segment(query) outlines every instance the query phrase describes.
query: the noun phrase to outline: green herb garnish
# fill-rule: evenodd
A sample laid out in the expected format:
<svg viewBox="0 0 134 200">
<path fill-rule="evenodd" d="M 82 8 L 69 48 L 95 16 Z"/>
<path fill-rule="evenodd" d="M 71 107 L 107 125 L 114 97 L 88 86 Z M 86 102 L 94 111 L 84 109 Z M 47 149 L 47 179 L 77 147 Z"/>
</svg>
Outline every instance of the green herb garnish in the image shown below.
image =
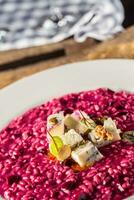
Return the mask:
<svg viewBox="0 0 134 200">
<path fill-rule="evenodd" d="M 132 131 L 128 131 L 123 133 L 122 138 L 124 141 L 133 142 L 134 142 L 134 130 Z"/>
</svg>

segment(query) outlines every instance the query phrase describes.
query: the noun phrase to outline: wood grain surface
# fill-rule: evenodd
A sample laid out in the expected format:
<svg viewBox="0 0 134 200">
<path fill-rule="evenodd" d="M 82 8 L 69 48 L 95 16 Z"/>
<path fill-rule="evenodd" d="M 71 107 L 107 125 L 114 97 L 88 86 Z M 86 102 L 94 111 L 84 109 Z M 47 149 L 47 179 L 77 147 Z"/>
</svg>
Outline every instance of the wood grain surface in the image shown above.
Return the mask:
<svg viewBox="0 0 134 200">
<path fill-rule="evenodd" d="M 112 39 L 101 43 L 92 39 L 88 39 L 83 43 L 76 43 L 73 39 L 69 39 L 64 41 L 57 44 L 49 45 L 44 45 L 42 46 L 18 50 L 9 51 L 0 53 L 0 89 L 16 81 L 17 80 L 35 73 L 37 72 L 64 64 L 74 62 L 85 60 L 115 58 L 127 58 L 134 59 L 134 25 L 116 36 Z"/>
</svg>

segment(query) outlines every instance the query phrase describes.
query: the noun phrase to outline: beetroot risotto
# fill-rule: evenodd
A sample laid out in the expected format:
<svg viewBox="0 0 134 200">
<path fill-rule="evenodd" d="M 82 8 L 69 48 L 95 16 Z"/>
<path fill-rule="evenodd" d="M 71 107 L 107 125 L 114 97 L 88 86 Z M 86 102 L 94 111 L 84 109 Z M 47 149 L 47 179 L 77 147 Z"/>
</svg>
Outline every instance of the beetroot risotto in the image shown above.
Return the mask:
<svg viewBox="0 0 134 200">
<path fill-rule="evenodd" d="M 6 200 L 91 200 L 119 200 L 124 199 L 134 194 L 134 137 L 134 95 L 124 91 L 119 92 L 115 92 L 109 89 L 97 89 L 97 90 L 82 92 L 74 94 L 69 94 L 46 103 L 30 110 L 10 123 L 6 128 L 1 131 L 0 136 L 0 195 Z M 99 152 L 100 157 L 90 166 L 79 169 L 85 165 L 77 159 L 77 150 L 73 150 L 73 157 L 76 162 L 73 166 L 72 164 L 72 160 L 68 159 L 64 162 L 55 158 L 50 151 L 49 150 L 50 147 L 49 142 L 47 128 L 47 121 L 49 116 L 56 113 L 62 112 L 66 116 L 72 116 L 66 114 L 71 114 L 77 110 L 88 115 L 94 123 L 98 124 L 99 129 L 103 128 L 101 124 L 105 117 L 113 120 L 120 133 L 121 139 L 112 142 L 106 145 L 94 146 L 95 152 Z M 79 134 L 79 143 L 83 140 Z M 71 134 L 78 134 L 73 132 L 71 129 Z M 69 150 L 69 156 L 72 150 Z M 126 137 L 122 136 L 126 133 Z M 81 166 L 76 166 L 77 163 Z M 99 131 L 97 127 L 96 132 Z"/>
</svg>

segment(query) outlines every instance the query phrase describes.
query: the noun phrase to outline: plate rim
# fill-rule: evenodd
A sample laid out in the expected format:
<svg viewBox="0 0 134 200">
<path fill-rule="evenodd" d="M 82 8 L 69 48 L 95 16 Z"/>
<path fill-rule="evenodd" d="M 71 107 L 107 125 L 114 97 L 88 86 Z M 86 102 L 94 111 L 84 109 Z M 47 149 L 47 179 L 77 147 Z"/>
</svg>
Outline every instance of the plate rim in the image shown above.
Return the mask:
<svg viewBox="0 0 134 200">
<path fill-rule="evenodd" d="M 127 62 L 134 63 L 134 59 L 129 59 L 112 58 L 108 59 L 102 59 L 88 60 L 80 61 L 69 63 L 64 64 L 52 67 L 53 68 L 48 68 L 41 71 L 37 72 L 33 74 L 31 74 L 25 77 L 23 77 L 16 81 L 0 89 L 0 96 L 2 91 L 3 92 L 11 88 L 12 87 L 16 86 L 19 83 L 28 79 L 30 79 L 34 77 L 39 76 L 41 74 L 46 72 L 47 73 L 49 71 L 54 71 L 58 69 L 62 69 L 64 67 L 70 67 L 72 65 L 76 64 L 91 63 L 106 62 L 112 61 L 113 62 Z"/>
<path fill-rule="evenodd" d="M 44 70 L 23 78 L 19 80 L 0 90 L 0 98 L 2 101 L 3 105 L 3 107 L 0 105 L 0 113 L 4 113 L 6 112 L 1 112 L 1 110 L 4 111 L 5 101 L 2 100 L 5 99 L 3 96 L 10 98 L 11 96 L 11 91 L 13 92 L 18 91 L 14 94 L 17 96 L 17 92 L 19 91 L 20 93 L 19 89 L 27 89 L 26 86 L 27 83 L 33 83 L 36 79 L 36 81 L 40 78 L 52 75 L 53 74 L 57 74 L 53 76 L 57 76 L 58 71 L 60 74 L 64 73 L 64 71 L 68 70 L 69 72 L 72 71 L 72 66 L 74 71 L 78 66 L 81 71 L 81 66 L 86 67 L 87 70 L 89 66 L 92 70 L 94 68 L 92 67 L 99 69 L 105 68 L 107 71 L 111 70 L 111 63 L 117 64 L 119 65 L 119 63 L 125 63 L 125 64 L 121 66 L 124 67 L 124 65 L 126 70 L 126 65 L 126 64 L 132 66 L 130 65 L 134 65 L 134 60 L 130 59 L 100 59 L 96 60 L 89 60 L 77 62 L 66 64 L 61 65 L 50 69 Z M 42 100 L 35 101 L 33 104 L 32 101 L 26 105 L 24 110 L 19 107 L 18 111 L 11 117 L 7 121 L 3 116 L 3 118 L 5 121 L 2 126 L 2 119 L 0 122 L 0 130 L 7 126 L 10 121 L 23 113 L 33 107 L 51 99 L 55 97 L 61 96 L 68 93 L 69 93 L 73 92 L 69 90 L 70 91 L 63 93 L 62 91 L 61 95 L 54 94 L 48 98 L 49 94 L 45 95 L 44 93 L 45 98 L 42 98 Z M 97 86 L 93 88 L 91 87 L 88 88 L 91 89 L 91 90 L 102 86 Z M 8 112 L 8 115 L 12 113 Z M 115 70 L 115 66 L 113 69 Z M 9 106 L 9 102 L 7 105 Z M 81 90 L 78 91 L 82 91 L 82 88 Z M 23 100 L 25 100 L 24 97 Z M 103 65 L 101 66 L 98 65 Z M 24 104 L 25 105 L 26 101 Z M 12 110 L 11 106 L 10 107 Z"/>
</svg>

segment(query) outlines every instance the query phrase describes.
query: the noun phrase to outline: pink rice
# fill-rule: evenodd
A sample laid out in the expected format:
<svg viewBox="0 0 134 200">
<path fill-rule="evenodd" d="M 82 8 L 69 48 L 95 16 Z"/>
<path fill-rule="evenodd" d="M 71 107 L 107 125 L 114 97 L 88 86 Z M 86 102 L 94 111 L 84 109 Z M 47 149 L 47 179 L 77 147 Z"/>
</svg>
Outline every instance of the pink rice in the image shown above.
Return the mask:
<svg viewBox="0 0 134 200">
<path fill-rule="evenodd" d="M 70 113 L 77 109 L 85 111 L 87 113 L 93 118 L 104 116 L 109 116 L 116 121 L 117 126 L 123 131 L 130 130 L 134 130 L 134 95 L 127 92 L 114 92 L 108 89 L 98 89 L 96 90 L 66 95 L 58 99 L 54 99 L 51 101 L 30 110 L 10 123 L 0 134 L 0 195 L 9 200 L 89 200 L 120 200 L 134 194 L 134 146 L 126 142 L 119 141 L 100 149 L 105 157 L 92 167 L 82 172 L 76 173 L 68 166 L 64 166 L 57 161 L 50 160 L 47 155 L 48 147 L 46 136 L 46 120 L 48 115 L 64 110 L 66 113 Z"/>
</svg>

